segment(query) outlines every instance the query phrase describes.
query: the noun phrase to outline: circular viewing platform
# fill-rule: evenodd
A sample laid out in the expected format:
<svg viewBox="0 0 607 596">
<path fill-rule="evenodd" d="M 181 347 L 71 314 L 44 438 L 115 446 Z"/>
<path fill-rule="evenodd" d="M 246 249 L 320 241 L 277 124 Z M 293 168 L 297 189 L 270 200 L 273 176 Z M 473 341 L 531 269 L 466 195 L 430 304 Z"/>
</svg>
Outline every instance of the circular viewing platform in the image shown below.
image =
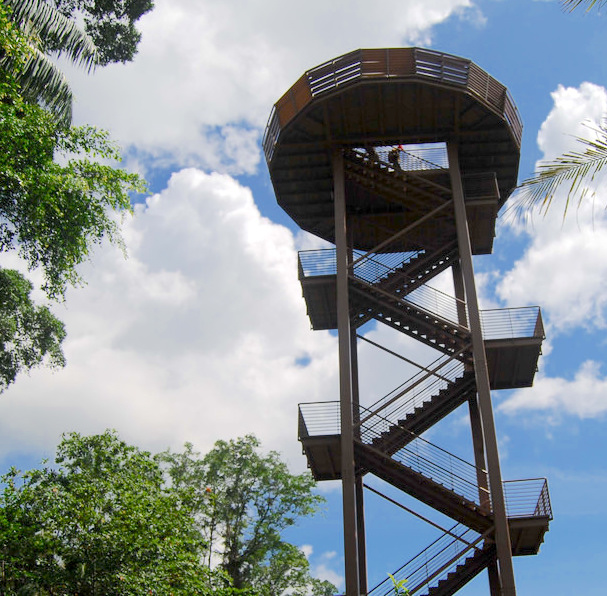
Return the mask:
<svg viewBox="0 0 607 596">
<path fill-rule="evenodd" d="M 333 242 L 333 186 L 332 153 L 339 148 L 346 155 L 346 202 L 350 214 L 373 221 L 374 230 L 384 227 L 386 236 L 448 199 L 450 194 L 448 165 L 439 161 L 425 168 L 415 153 L 429 147 L 435 152 L 449 142 L 457 143 L 464 188 L 474 188 L 476 204 L 493 205 L 472 217 L 492 232 L 495 216 L 517 184 L 522 125 L 516 106 L 506 88 L 470 60 L 422 48 L 358 49 L 307 71 L 274 105 L 263 139 L 263 147 L 278 202 L 301 228 Z M 404 146 L 414 158 L 395 167 L 392 183 L 386 177 L 386 162 L 377 155 L 391 148 Z M 365 224 L 352 226 L 354 247 L 369 248 L 381 241 L 382 236 Z M 452 223 L 444 218 L 427 227 L 425 237 L 434 234 L 447 235 Z M 491 252 L 492 239 L 477 248 L 476 253 Z M 396 187 L 407 190 L 395 198 Z"/>
</svg>

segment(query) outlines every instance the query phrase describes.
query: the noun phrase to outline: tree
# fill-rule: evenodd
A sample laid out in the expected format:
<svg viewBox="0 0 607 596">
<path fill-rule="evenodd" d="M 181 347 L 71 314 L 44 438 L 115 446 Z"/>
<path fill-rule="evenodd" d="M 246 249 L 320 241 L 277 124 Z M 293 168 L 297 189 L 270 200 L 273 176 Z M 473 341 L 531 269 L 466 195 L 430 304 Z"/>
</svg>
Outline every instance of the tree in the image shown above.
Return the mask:
<svg viewBox="0 0 607 596">
<path fill-rule="evenodd" d="M 53 316 L 48 307 L 35 305 L 29 295 L 34 286 L 16 270 L 0 269 L 0 391 L 4 390 L 16 377 L 20 370 L 28 370 L 46 361 L 52 367 L 64 366 L 65 361 L 61 346 L 65 333 L 63 324 Z"/>
<path fill-rule="evenodd" d="M 0 501 L 0 594 L 17 594 L 142 595 L 230 595 L 235 593 L 221 576 L 202 567 L 200 562 L 203 546 L 189 510 L 175 490 L 164 486 L 161 469 L 149 453 L 128 445 L 119 439 L 113 431 L 86 438 L 74 432 L 64 437 L 57 450 L 54 467 L 46 467 L 21 474 L 13 469 L 2 479 L 5 484 Z"/>
<path fill-rule="evenodd" d="M 581 146 L 581 150 L 568 152 L 548 162 L 540 163 L 538 170 L 535 175 L 526 179 L 519 187 L 519 199 L 515 208 L 538 206 L 545 214 L 550 207 L 556 192 L 563 187 L 567 188 L 567 193 L 563 217 L 566 217 L 572 198 L 577 197 L 578 206 L 589 194 L 586 184 L 593 181 L 595 177 L 607 164 L 607 122 L 591 128 L 594 138 L 576 138 Z M 595 6 L 600 7 L 606 4 L 607 0 L 561 0 L 562 7 L 571 12 L 583 4 L 588 12 Z"/>
<path fill-rule="evenodd" d="M 53 0 L 59 11 L 68 17 L 82 16 L 86 33 L 91 37 L 99 52 L 99 64 L 105 65 L 111 62 L 123 62 L 132 61 L 137 51 L 137 46 L 141 38 L 141 33 L 135 28 L 136 21 L 142 16 L 152 10 L 154 5 L 153 0 Z"/>
<path fill-rule="evenodd" d="M 20 95 L 18 82 L 10 70 L 0 68 L 0 252 L 18 251 L 30 269 L 40 268 L 44 277 L 43 289 L 50 299 L 63 299 L 67 286 L 82 283 L 75 267 L 87 259 L 93 246 L 105 239 L 121 244 L 117 215 L 131 210 L 129 192 L 144 192 L 145 184 L 138 176 L 107 164 L 119 160 L 119 153 L 105 132 L 89 127 L 66 127 L 52 114 L 38 105 L 27 101 Z M 61 323 L 44 307 L 35 307 L 28 296 L 33 286 L 16 272 L 5 272 L 1 278 L 0 315 L 0 392 L 12 383 L 19 372 L 45 362 L 56 366 L 64 363 L 60 345 L 65 334 Z M 28 41 L 0 6 L 0 46 L 11 63 L 18 69 L 27 62 Z"/>
<path fill-rule="evenodd" d="M 215 558 L 232 579 L 234 587 L 240 589 L 252 589 L 261 596 L 272 596 L 286 592 L 297 596 L 312 594 L 322 596 L 335 593 L 334 585 L 311 578 L 307 559 L 299 549 L 283 540 L 281 533 L 296 522 L 299 517 L 314 514 L 322 502 L 322 498 L 312 492 L 314 482 L 309 474 L 292 475 L 277 453 L 261 454 L 259 441 L 252 435 L 232 441 L 218 441 L 210 452 L 201 458 L 188 443 L 183 453 L 165 452 L 158 457 L 165 465 L 173 486 L 181 492 L 196 512 L 197 525 L 207 546 L 206 561 L 211 565 Z"/>
<path fill-rule="evenodd" d="M 0 55 L 0 68 L 11 71 L 20 87 L 20 92 L 25 99 L 42 104 L 55 113 L 63 124 L 71 123 L 72 103 L 72 92 L 64 75 L 53 61 L 51 57 L 64 56 L 74 63 L 90 70 L 97 65 L 106 65 L 112 62 L 127 62 L 134 58 L 141 35 L 135 26 L 136 21 L 153 8 L 153 0 L 2 0 L 9 18 L 25 35 L 28 46 L 26 60 L 17 65 L 8 54 Z M 78 25 L 81 18 L 85 29 Z"/>
<path fill-rule="evenodd" d="M 4 487 L 0 495 L 0 595 L 35 594 L 42 596 L 58 594 L 137 596 L 144 594 L 183 596 L 331 596 L 336 590 L 329 582 L 311 579 L 305 555 L 294 546 L 281 540 L 278 532 L 293 523 L 296 516 L 316 510 L 320 498 L 312 495 L 309 475 L 291 476 L 275 453 L 264 456 L 258 453 L 259 442 L 251 436 L 227 443 L 222 441 L 203 459 L 188 445 L 184 453 L 162 453 L 155 457 L 120 440 L 113 430 L 88 437 L 75 433 L 64 436 L 57 450 L 54 465 L 21 473 L 14 469 L 0 479 Z M 234 562 L 233 543 L 240 544 L 238 569 L 241 586 L 235 588 L 224 564 L 212 570 L 208 562 L 209 548 L 223 561 Z M 226 455 L 237 458 L 219 465 L 218 458 Z M 213 489 L 203 483 L 213 478 Z"/>
</svg>

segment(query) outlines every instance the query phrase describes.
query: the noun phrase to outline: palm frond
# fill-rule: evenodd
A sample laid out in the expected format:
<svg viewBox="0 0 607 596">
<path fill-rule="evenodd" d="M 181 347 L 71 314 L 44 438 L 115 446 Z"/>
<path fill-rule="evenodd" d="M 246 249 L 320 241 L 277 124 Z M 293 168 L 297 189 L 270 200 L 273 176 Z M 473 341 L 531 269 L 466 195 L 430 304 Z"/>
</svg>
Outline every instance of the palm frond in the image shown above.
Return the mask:
<svg viewBox="0 0 607 596">
<path fill-rule="evenodd" d="M 68 81 L 62 72 L 43 52 L 36 48 L 32 48 L 26 63 L 19 69 L 15 71 L 15 78 L 21 88 L 21 93 L 25 99 L 35 102 L 39 102 L 53 112 L 61 123 L 69 126 L 72 116 L 72 93 Z"/>
<path fill-rule="evenodd" d="M 591 10 L 597 4 L 599 8 L 607 3 L 607 0 L 560 0 L 563 8 L 571 12 L 579 6 L 584 4 L 587 5 L 586 10 L 587 12 Z"/>
<path fill-rule="evenodd" d="M 4 4 L 11 10 L 11 18 L 24 30 L 30 29 L 41 41 L 44 47 L 45 40 L 53 39 L 54 45 L 61 48 L 59 53 L 67 55 L 71 61 L 90 70 L 98 63 L 98 56 L 96 47 L 90 36 L 80 29 L 76 23 L 58 11 L 53 3 L 42 0 L 3 0 Z"/>
<path fill-rule="evenodd" d="M 564 211 L 565 216 L 573 198 L 577 196 L 578 206 L 589 194 L 594 194 L 587 186 L 601 170 L 607 169 L 607 128 L 604 124 L 596 127 L 591 127 L 597 134 L 597 138 L 593 140 L 577 137 L 576 140 L 583 146 L 582 150 L 568 152 L 549 162 L 540 163 L 535 175 L 525 180 L 519 187 L 519 200 L 515 208 L 531 208 L 539 205 L 540 211 L 545 213 L 551 205 L 557 190 L 568 187 Z"/>
</svg>

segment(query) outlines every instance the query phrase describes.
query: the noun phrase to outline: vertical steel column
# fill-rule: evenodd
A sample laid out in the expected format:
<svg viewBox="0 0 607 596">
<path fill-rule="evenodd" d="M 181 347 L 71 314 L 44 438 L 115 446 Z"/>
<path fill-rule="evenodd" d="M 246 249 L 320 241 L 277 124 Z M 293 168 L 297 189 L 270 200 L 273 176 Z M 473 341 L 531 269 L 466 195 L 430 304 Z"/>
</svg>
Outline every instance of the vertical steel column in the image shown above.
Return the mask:
<svg viewBox="0 0 607 596">
<path fill-rule="evenodd" d="M 454 205 L 459 251 L 468 308 L 479 408 L 484 438 L 494 518 L 497 551 L 503 596 L 515 596 L 516 592 L 512 559 L 511 545 L 503 491 L 496 434 L 492 409 L 489 377 L 475 284 L 470 241 L 464 196 L 459 166 L 458 145 L 450 141 L 447 145 L 449 166 Z"/>
<path fill-rule="evenodd" d="M 490 512 L 490 502 L 488 490 L 488 483 L 486 471 L 486 462 L 482 424 L 476 394 L 470 397 L 468 401 L 469 409 L 469 413 L 477 479 L 479 490 L 479 501 L 482 509 L 486 512 Z M 465 303 L 465 289 L 461 265 L 459 260 L 453 262 L 452 271 L 455 294 L 457 301 L 458 320 L 459 324 L 467 327 L 468 325 Z M 465 368 L 469 368 L 468 364 Z"/>
<path fill-rule="evenodd" d="M 501 582 L 497 562 L 493 561 L 487 567 L 488 574 L 490 593 L 491 596 L 500 596 L 501 590 Z"/>
<path fill-rule="evenodd" d="M 367 594 L 368 588 L 366 553 L 366 540 L 364 506 L 364 500 L 363 479 L 361 475 L 357 473 L 355 486 L 356 494 L 356 503 L 358 543 L 359 578 L 360 594 Z M 356 329 L 351 329 L 351 348 L 352 376 L 353 418 L 354 423 L 357 424 L 360 420 L 360 408 L 358 362 L 357 340 Z M 360 426 L 357 426 L 354 433 L 356 439 L 360 441 Z M 349 263 L 353 262 L 353 252 L 350 245 L 349 254 Z"/>
<path fill-rule="evenodd" d="M 352 363 L 348 286 L 348 259 L 344 164 L 342 150 L 335 150 L 332 156 L 334 195 L 335 235 L 337 270 L 336 280 L 337 290 L 337 313 L 339 356 L 340 407 L 341 419 L 341 465 L 344 535 L 345 573 L 346 596 L 360 596 L 358 544 L 358 528 L 356 484 L 354 456 Z"/>
</svg>

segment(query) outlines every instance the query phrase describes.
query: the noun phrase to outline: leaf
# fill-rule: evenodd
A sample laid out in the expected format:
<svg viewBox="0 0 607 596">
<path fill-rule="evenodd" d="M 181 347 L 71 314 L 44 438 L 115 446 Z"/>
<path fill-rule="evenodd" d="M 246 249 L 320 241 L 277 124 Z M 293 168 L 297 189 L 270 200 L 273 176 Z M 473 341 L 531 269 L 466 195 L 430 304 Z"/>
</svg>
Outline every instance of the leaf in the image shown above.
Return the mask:
<svg viewBox="0 0 607 596">
<path fill-rule="evenodd" d="M 567 193 L 563 216 L 566 216 L 571 202 L 575 197 L 579 206 L 583 201 L 594 194 L 585 186 L 594 180 L 596 175 L 607 166 L 607 128 L 604 124 L 589 128 L 597 134 L 595 140 L 576 137 L 577 142 L 583 146 L 581 150 L 568 152 L 550 162 L 539 163 L 539 168 L 535 175 L 525 180 L 519 187 L 518 197 L 513 209 L 519 211 L 539 207 L 540 211 L 546 213 L 550 207 L 556 193 L 563 187 Z"/>
</svg>

